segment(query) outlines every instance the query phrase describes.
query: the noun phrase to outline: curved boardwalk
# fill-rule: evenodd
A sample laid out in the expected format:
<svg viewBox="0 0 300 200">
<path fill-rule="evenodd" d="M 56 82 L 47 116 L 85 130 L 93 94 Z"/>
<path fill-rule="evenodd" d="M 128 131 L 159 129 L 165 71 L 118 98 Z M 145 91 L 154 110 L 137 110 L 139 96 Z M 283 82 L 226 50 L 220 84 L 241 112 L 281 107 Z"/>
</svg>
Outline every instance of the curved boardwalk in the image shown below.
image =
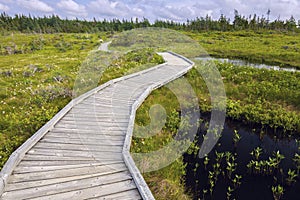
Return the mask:
<svg viewBox="0 0 300 200">
<path fill-rule="evenodd" d="M 194 66 L 192 62 L 180 56 L 170 53 L 160 53 L 165 58 L 166 63 L 141 72 L 111 81 L 73 100 L 61 111 L 16 151 L 12 155 L 0 173 L 0 199 L 77 199 L 154 199 L 149 189 L 133 161 L 129 153 L 130 144 L 136 109 L 153 90 L 181 76 Z"/>
</svg>

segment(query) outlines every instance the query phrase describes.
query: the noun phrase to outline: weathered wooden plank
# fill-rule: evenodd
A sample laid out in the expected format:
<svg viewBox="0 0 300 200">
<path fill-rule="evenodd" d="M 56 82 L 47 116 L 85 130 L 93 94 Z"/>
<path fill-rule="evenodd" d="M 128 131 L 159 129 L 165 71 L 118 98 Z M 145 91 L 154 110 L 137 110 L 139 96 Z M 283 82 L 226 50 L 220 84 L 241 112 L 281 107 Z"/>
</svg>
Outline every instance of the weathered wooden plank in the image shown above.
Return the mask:
<svg viewBox="0 0 300 200">
<path fill-rule="evenodd" d="M 40 142 L 33 147 L 36 148 L 46 148 L 63 149 L 70 149 L 74 148 L 76 151 L 76 148 L 80 150 L 80 149 L 85 150 L 92 150 L 97 151 L 95 150 L 100 149 L 101 151 L 105 151 L 109 148 L 117 147 L 116 148 L 116 149 L 120 149 L 118 148 L 124 145 L 116 145 L 108 144 L 110 143 L 100 145 L 98 144 L 65 144 L 63 145 L 59 143 L 55 143 L 40 141 L 42 142 Z"/>
<path fill-rule="evenodd" d="M 125 98 L 117 98 L 117 96 L 106 97 L 104 96 L 98 95 L 100 96 L 95 96 L 94 101 L 93 99 L 93 103 L 95 101 L 99 101 L 101 102 L 102 100 L 106 101 L 108 100 L 112 102 L 119 102 L 123 103 L 121 102 L 128 103 L 126 102 L 131 103 L 135 103 L 133 102 L 137 99 L 133 98 L 129 98 L 131 99 Z"/>
<path fill-rule="evenodd" d="M 101 146 L 102 145 L 123 145 L 124 143 L 124 141 L 118 140 L 113 140 L 105 139 L 105 137 L 102 137 L 102 140 L 88 139 L 90 138 L 84 137 L 78 139 L 66 138 L 59 138 L 49 137 L 45 136 L 41 141 L 42 142 L 52 143 L 63 144 L 75 144 L 92 145 L 97 145 Z"/>
<path fill-rule="evenodd" d="M 126 130 L 110 130 L 106 128 L 107 129 L 97 130 L 90 130 L 83 132 L 81 131 L 83 130 L 77 130 L 73 132 L 72 133 L 71 129 L 65 129 L 65 131 L 57 130 L 56 130 L 51 133 L 55 134 L 68 135 L 72 135 L 82 137 L 122 137 L 125 135 L 124 132 Z"/>
<path fill-rule="evenodd" d="M 115 171 L 122 170 L 122 171 L 127 169 L 124 163 L 120 163 L 118 164 L 114 164 L 102 166 L 91 166 L 79 168 L 70 169 L 66 169 L 56 170 L 55 173 L 52 171 L 40 172 L 36 172 L 20 174 L 14 174 L 10 177 L 9 182 L 10 184 L 15 183 L 22 182 L 37 181 L 60 178 L 77 176 L 90 174 L 105 173 L 103 172 L 110 173 L 114 173 Z"/>
<path fill-rule="evenodd" d="M 113 111 L 117 113 L 116 111 L 120 111 L 125 112 L 131 109 L 131 106 L 129 105 L 117 106 L 119 105 L 105 106 L 100 106 L 92 105 L 89 107 L 88 107 L 85 105 L 80 105 L 78 106 L 73 108 L 73 111 L 85 111 L 102 112 L 106 112 Z"/>
<path fill-rule="evenodd" d="M 100 101 L 96 101 L 98 102 L 92 102 L 88 104 L 89 103 L 83 103 L 76 105 L 77 106 L 72 108 L 75 109 L 89 109 L 87 108 L 94 109 L 94 108 L 101 109 L 106 109 L 117 108 L 122 110 L 126 109 L 132 105 L 132 103 L 126 103 L 126 101 L 118 103 L 114 101 L 108 103 L 104 103 Z M 128 100 L 130 100 L 129 98 Z"/>
<path fill-rule="evenodd" d="M 153 81 L 148 82 L 146 81 L 141 84 L 137 84 L 134 82 L 131 81 L 134 80 L 138 77 L 135 77 L 130 79 L 125 80 L 120 83 L 116 83 L 115 85 L 120 89 L 121 87 L 121 89 L 128 90 L 127 88 L 132 88 L 134 90 L 138 89 L 143 90 L 145 90 L 149 85 Z"/>
<path fill-rule="evenodd" d="M 128 98 L 126 99 L 131 100 L 131 98 L 134 98 L 143 92 L 144 90 L 140 88 L 135 89 L 135 90 L 130 91 L 122 90 L 120 87 L 120 90 L 113 94 L 112 97 L 114 100 L 114 96 L 116 98 L 120 97 L 121 99 L 124 98 Z"/>
<path fill-rule="evenodd" d="M 151 74 L 144 74 L 144 76 L 140 77 L 135 77 L 134 79 L 130 79 L 129 81 L 134 82 L 139 82 L 143 80 L 146 82 L 144 83 L 156 83 L 164 80 L 167 79 L 172 76 L 175 75 L 178 71 L 177 72 L 173 71 L 169 71 L 161 69 L 160 69 L 158 70 L 157 70 Z"/>
<path fill-rule="evenodd" d="M 120 124 L 120 125 L 124 126 L 128 125 L 129 119 L 122 119 L 118 120 L 104 119 L 100 120 L 95 117 L 96 118 L 78 118 L 73 120 L 69 119 L 65 119 L 60 122 L 64 124 L 74 125 L 81 126 L 79 125 L 97 126 L 101 126 L 103 125 L 104 127 L 108 126 L 112 126 L 116 124 Z"/>
<path fill-rule="evenodd" d="M 129 190 L 127 191 L 114 194 L 113 194 L 106 196 L 99 197 L 95 198 L 91 198 L 88 200 L 114 200 L 118 199 L 127 200 L 140 200 L 142 199 L 137 189 L 132 189 L 134 190 Z"/>
<path fill-rule="evenodd" d="M 81 158 L 71 157 L 54 156 L 48 156 L 32 155 L 26 154 L 23 159 L 23 160 L 32 161 L 49 161 L 53 160 L 58 161 L 76 161 L 74 160 L 82 161 L 80 160 L 85 161 L 83 160 L 92 161 L 96 159 L 92 158 L 87 158 L 79 157 Z"/>
<path fill-rule="evenodd" d="M 92 131 L 93 134 L 97 133 L 96 131 L 100 132 L 101 131 L 109 131 L 113 130 L 117 131 L 121 131 L 125 129 L 126 130 L 128 126 L 128 124 L 123 123 L 125 124 L 111 123 L 112 124 L 106 123 L 104 121 L 104 123 L 91 126 L 92 125 L 82 124 L 78 124 L 80 125 L 74 124 L 66 123 L 60 123 L 60 124 L 55 126 L 55 128 L 59 128 L 72 129 L 78 131 L 88 131 L 88 130 Z"/>
<path fill-rule="evenodd" d="M 104 91 L 101 93 L 97 93 L 93 96 L 96 97 L 102 96 L 111 97 L 113 95 L 119 95 L 119 94 L 123 96 L 123 95 L 125 96 L 129 93 L 136 90 L 143 90 L 143 87 L 139 87 L 139 85 L 133 89 L 129 90 L 128 89 L 126 90 L 123 88 L 122 87 L 123 83 L 125 83 L 125 81 L 121 81 L 120 83 L 116 83 L 115 85 L 115 89 L 110 91 L 106 90 L 102 90 Z M 146 82 L 145 86 L 147 84 Z M 132 79 L 127 79 L 130 80 Z"/>
<path fill-rule="evenodd" d="M 117 84 L 115 85 L 121 88 L 122 88 L 122 86 L 128 87 L 132 87 L 137 88 L 143 90 L 144 90 L 148 87 L 154 82 L 150 81 L 141 83 L 143 84 L 138 84 L 132 80 L 136 80 L 133 78 L 131 79 L 129 79 L 122 81 L 122 84 Z"/>
<path fill-rule="evenodd" d="M 129 117 L 119 118 L 116 119 L 112 117 L 114 116 L 112 115 L 105 118 L 103 117 L 99 118 L 96 116 L 89 116 L 83 117 L 85 116 L 81 116 L 77 115 L 79 116 L 71 116 L 73 117 L 67 116 L 62 119 L 62 121 L 77 122 L 77 121 L 84 122 L 92 122 L 96 123 L 107 122 L 113 122 L 128 123 L 129 119 Z"/>
<path fill-rule="evenodd" d="M 118 125 L 124 126 L 128 126 L 129 119 L 124 119 L 124 121 L 114 121 L 116 120 L 107 121 L 110 119 L 108 119 L 105 121 L 88 121 L 89 118 L 85 118 L 84 120 L 77 119 L 76 121 L 63 120 L 61 123 L 63 124 L 75 126 L 76 125 L 78 129 L 79 129 L 81 125 L 84 126 L 88 126 L 92 127 L 96 126 L 96 127 L 101 126 L 105 127 L 104 128 L 113 126 L 117 124 Z"/>
<path fill-rule="evenodd" d="M 102 109 L 98 109 L 94 108 L 96 109 L 75 109 L 70 112 L 73 114 L 87 115 L 91 116 L 98 115 L 96 116 L 101 115 L 113 114 L 116 115 L 124 115 L 122 116 L 126 115 L 128 116 L 130 114 L 129 111 L 130 110 L 132 109 L 124 110 L 119 110 L 117 113 L 116 110 L 112 109 L 105 109 L 107 110 Z"/>
<path fill-rule="evenodd" d="M 99 112 L 108 111 L 114 110 L 112 111 L 121 110 L 126 110 L 130 109 L 133 103 L 117 102 L 111 102 L 113 103 L 102 105 L 104 104 L 98 105 L 99 104 L 89 103 L 89 104 L 90 107 L 86 107 L 88 106 L 88 104 L 80 104 L 80 106 L 77 106 L 75 110 L 84 110 L 89 109 L 94 110 Z"/>
<path fill-rule="evenodd" d="M 124 141 L 125 137 L 124 135 L 116 135 L 96 134 L 73 134 L 57 132 L 50 132 L 44 137 L 50 138 L 48 137 L 55 138 L 60 138 L 69 139 L 67 138 L 74 139 L 80 139 L 84 138 L 93 139 L 94 141 L 103 140 L 121 141 Z"/>
<path fill-rule="evenodd" d="M 177 66 L 171 65 L 167 65 L 163 68 L 161 68 L 161 70 L 165 70 L 166 72 L 166 69 L 169 73 L 171 71 L 176 74 L 179 72 L 177 71 L 181 71 L 187 68 L 187 65 L 175 65 Z"/>
<path fill-rule="evenodd" d="M 101 98 L 101 96 L 94 96 L 93 98 L 86 100 L 80 104 L 85 105 L 92 105 L 90 104 L 95 105 L 111 105 L 113 101 L 112 100 L 112 99 L 107 97 L 103 97 Z M 125 99 L 123 102 L 127 102 Z M 122 100 L 119 101 L 122 102 Z M 99 101 L 100 98 L 101 100 Z"/>
<path fill-rule="evenodd" d="M 120 126 L 108 127 L 110 126 L 105 127 L 87 126 L 83 126 L 77 127 L 74 125 L 67 125 L 61 124 L 54 127 L 57 128 L 72 129 L 74 130 L 75 128 L 76 132 L 76 133 L 80 133 L 81 131 L 88 132 L 88 131 L 93 134 L 97 134 L 97 132 L 101 134 L 107 134 L 113 131 L 118 132 L 126 131 L 127 127 L 123 126 L 124 127 Z"/>
<path fill-rule="evenodd" d="M 40 180 L 34 181 L 23 182 L 8 184 L 6 188 L 6 192 L 7 191 L 19 190 L 28 188 L 39 187 L 47 185 L 62 183 L 75 180 L 79 180 L 89 178 L 103 176 L 107 176 L 107 175 L 116 173 L 121 172 L 125 172 L 129 170 L 125 169 L 121 168 L 122 169 L 113 169 L 110 171 L 104 171 L 99 173 L 91 174 L 79 175 L 67 177 L 51 179 Z"/>
<path fill-rule="evenodd" d="M 148 85 L 152 83 L 154 81 L 145 81 L 141 78 L 137 77 L 130 79 L 125 80 L 127 81 L 122 82 L 122 83 L 126 84 L 127 82 L 132 84 L 132 85 L 136 84 L 134 85 Z"/>
<path fill-rule="evenodd" d="M 98 98 L 92 101 L 91 100 L 89 101 L 85 101 L 85 102 L 81 104 L 84 105 L 91 105 L 91 104 L 95 106 L 104 106 L 108 107 L 113 105 L 116 106 L 122 106 L 120 105 L 130 106 L 135 102 L 133 101 L 128 99 L 128 100 L 123 99 L 125 100 L 115 99 L 114 101 L 111 97 L 109 100 L 104 98 Z"/>
<path fill-rule="evenodd" d="M 83 112 L 79 110 L 75 111 L 74 110 L 70 110 L 70 113 L 69 111 L 68 115 L 73 116 L 83 116 L 92 117 L 97 116 L 98 118 L 101 117 L 105 118 L 107 117 L 111 117 L 113 114 L 116 118 L 121 117 L 125 117 L 123 116 L 127 117 L 131 115 L 130 114 L 124 113 L 120 113 L 116 112 L 118 113 L 110 112 L 96 112 L 93 110 L 92 110 L 93 112 Z"/>
<path fill-rule="evenodd" d="M 24 160 L 35 161 L 48 161 L 52 160 L 61 161 L 72 161 L 77 160 L 79 161 L 84 160 L 88 160 L 90 161 L 103 159 L 104 160 L 122 160 L 122 157 L 120 156 L 114 155 L 118 153 L 112 152 L 105 152 L 105 154 L 101 155 L 100 153 L 95 152 L 95 154 L 97 153 L 97 157 L 91 157 L 93 156 L 88 157 L 82 156 L 83 157 L 75 156 L 66 156 L 62 154 L 50 155 L 44 155 L 42 154 L 40 155 L 36 153 L 37 154 L 26 154 L 24 158 Z M 92 151 L 91 152 L 92 154 Z M 113 155 L 110 155 L 111 154 Z"/>
<path fill-rule="evenodd" d="M 133 77 L 132 79 L 128 79 L 121 82 L 121 84 L 117 83 L 115 85 L 116 90 L 119 91 L 135 90 L 137 89 L 146 90 L 144 89 L 148 86 L 147 82 L 144 82 L 144 84 L 128 84 L 128 81 L 134 79 Z"/>
<path fill-rule="evenodd" d="M 33 149 L 29 151 L 27 155 L 36 155 L 49 156 L 68 157 L 74 157 L 78 158 L 78 159 L 83 157 L 86 158 L 92 158 L 100 160 L 104 158 L 112 158 L 120 160 L 122 160 L 122 153 L 120 152 L 103 152 L 83 151 L 76 151 L 66 150 L 46 149 Z"/>
<path fill-rule="evenodd" d="M 100 129 L 89 130 L 91 129 L 80 129 L 80 130 L 75 128 L 71 128 L 57 127 L 53 127 L 55 128 L 51 129 L 51 132 L 56 133 L 61 133 L 78 134 L 82 134 L 101 135 L 105 134 L 103 135 L 122 135 L 126 134 L 126 130 L 115 130 L 111 129 L 103 128 L 99 130 Z"/>
<path fill-rule="evenodd" d="M 126 99 L 130 100 L 129 96 L 130 97 L 131 97 L 130 94 L 131 93 L 126 92 L 128 91 L 121 93 L 123 91 L 119 90 L 120 91 L 114 90 L 116 91 L 110 92 L 109 93 L 105 91 L 105 93 L 99 94 L 95 94 L 95 98 L 103 97 L 107 97 L 112 98 L 114 96 L 119 96 L 120 94 L 120 99 L 125 99 L 126 101 Z"/>
<path fill-rule="evenodd" d="M 159 70 L 156 70 L 151 73 L 146 73 L 142 75 L 144 76 L 138 76 L 131 79 L 126 80 L 128 81 L 138 83 L 150 84 L 154 82 L 154 83 L 157 82 L 158 79 L 165 78 L 172 76 L 174 72 L 169 72 L 161 69 L 157 69 Z M 126 84 L 126 83 L 127 82 L 123 83 Z"/>
<path fill-rule="evenodd" d="M 112 126 L 112 124 L 110 123 L 104 123 L 106 122 L 100 123 L 100 122 L 96 124 L 91 125 L 85 124 L 78 124 L 78 126 L 75 122 L 75 124 L 67 123 L 62 123 L 64 122 L 57 124 L 56 123 L 55 128 L 65 128 L 81 130 L 99 130 L 104 129 L 113 130 L 117 127 Z M 123 127 L 126 127 L 124 126 L 128 124 L 123 124 Z M 121 123 L 120 126 L 122 125 Z"/>
<path fill-rule="evenodd" d="M 63 200 L 74 199 L 78 200 L 85 199 L 96 198 L 109 195 L 113 193 L 118 193 L 130 190 L 137 188 L 136 187 L 132 181 L 121 181 L 123 182 L 119 182 L 105 185 L 101 185 L 84 189 L 78 190 L 62 193 L 46 196 L 36 198 L 32 198 L 32 200 L 36 199 L 43 200 L 49 200 L 58 199 Z"/>
<path fill-rule="evenodd" d="M 127 98 L 129 100 L 133 98 L 135 98 L 141 95 L 144 91 L 145 90 L 139 89 L 135 89 L 137 90 L 129 91 L 120 92 L 113 94 L 112 99 L 119 98 L 120 96 L 121 100 L 123 98 Z"/>
<path fill-rule="evenodd" d="M 152 81 L 150 85 L 148 86 L 155 84 L 155 83 L 163 81 L 169 77 L 165 76 L 158 76 L 154 74 L 153 73 Z M 134 82 L 136 81 L 140 81 L 138 80 L 129 80 Z M 165 72 L 160 72 L 163 73 Z M 170 73 L 169 75 L 171 75 Z"/>
<path fill-rule="evenodd" d="M 91 160 L 93 161 L 87 160 L 77 160 L 59 161 L 52 160 L 50 161 L 38 161 L 22 160 L 19 164 L 18 166 L 22 167 L 25 166 L 29 166 L 27 167 L 34 166 L 52 166 L 69 165 L 85 164 L 89 164 L 98 163 L 101 161 L 97 160 Z M 104 160 L 100 162 L 106 162 L 110 160 L 108 160 Z M 115 160 L 114 162 L 116 162 Z"/>
<path fill-rule="evenodd" d="M 72 125 L 74 126 L 76 125 L 77 127 L 82 125 L 85 126 L 105 126 L 105 127 L 109 126 L 113 126 L 117 124 L 117 125 L 126 126 L 128 125 L 128 120 L 123 122 L 119 121 L 105 121 L 107 122 L 101 121 L 96 121 L 98 120 L 94 118 L 94 121 L 82 121 L 78 119 L 73 121 L 67 120 L 64 119 L 60 121 L 60 124 Z"/>
<path fill-rule="evenodd" d="M 101 106 L 91 105 L 93 104 L 89 105 L 79 105 L 81 104 L 77 105 L 77 106 L 72 108 L 70 112 L 76 112 L 80 111 L 82 112 L 88 110 L 88 111 L 92 111 L 97 110 L 99 112 L 109 111 L 111 110 L 111 106 L 109 107 Z M 127 107 L 121 108 L 120 106 L 120 110 L 125 110 L 126 108 Z M 128 108 L 131 105 L 127 105 Z M 131 96 L 128 96 L 128 100 L 130 97 Z M 117 106 L 118 106 L 118 104 L 114 105 Z M 117 99 L 117 96 L 116 97 Z M 125 106 L 125 103 L 124 104 Z"/>
<path fill-rule="evenodd" d="M 153 85 L 156 81 L 155 78 L 157 77 L 153 77 L 151 81 L 149 80 L 147 80 L 143 81 L 142 78 L 138 78 L 132 79 L 127 80 L 128 83 L 130 84 L 140 84 L 142 81 L 144 84 L 144 85 L 149 87 L 149 86 Z M 127 83 L 123 83 L 126 84 L 127 84 Z"/>
<path fill-rule="evenodd" d="M 93 163 L 81 164 L 65 165 L 43 166 L 36 166 L 34 162 L 32 162 L 30 166 L 26 165 L 19 165 L 15 168 L 14 173 L 14 174 L 18 174 L 34 172 L 52 171 L 64 169 L 80 168 L 84 167 L 93 166 L 98 166 L 109 165 L 114 164 L 123 163 L 123 161 L 99 161 L 99 163 Z"/>
<path fill-rule="evenodd" d="M 79 113 L 86 114 L 86 113 L 90 114 L 97 113 L 102 114 L 109 113 L 122 114 L 124 115 L 128 113 L 131 109 L 130 107 L 120 109 L 116 108 L 95 107 L 91 108 L 81 107 L 83 108 L 78 107 L 73 109 L 72 112 L 79 114 Z"/>
<path fill-rule="evenodd" d="M 21 199 L 25 197 L 28 199 L 31 198 L 43 197 L 44 196 L 57 194 L 76 190 L 80 190 L 93 187 L 102 186 L 115 183 L 118 182 L 125 181 L 133 179 L 132 178 L 129 172 L 120 172 L 122 173 L 109 174 L 105 176 L 93 177 L 92 178 L 80 179 L 75 180 L 66 182 L 43 186 L 36 187 L 34 188 L 30 188 L 19 190 L 14 191 L 6 192 L 3 194 L 3 198 L 10 200 Z"/>
<path fill-rule="evenodd" d="M 103 152 L 117 152 L 121 150 L 122 149 L 122 145 L 117 146 L 115 145 L 108 145 L 110 144 L 104 145 L 86 145 L 72 144 L 68 144 L 60 145 L 62 144 L 52 143 L 40 142 L 34 146 L 34 148 L 47 149 L 54 149 L 71 150 L 84 151 Z"/>
<path fill-rule="evenodd" d="M 54 138 L 71 139 L 88 139 L 92 140 L 93 139 L 94 141 L 103 140 L 120 141 L 124 141 L 125 136 L 123 135 L 113 135 L 97 134 L 99 135 L 93 134 L 81 134 L 83 135 L 77 134 L 61 133 L 57 133 L 49 132 L 44 138 Z"/>
<path fill-rule="evenodd" d="M 129 119 L 129 114 L 119 115 L 116 113 L 107 113 L 97 114 L 97 113 L 94 115 L 90 115 L 82 114 L 84 115 L 76 114 L 71 116 L 69 115 L 64 118 L 66 120 L 81 120 L 79 119 L 86 120 L 96 120 L 100 122 L 113 121 L 124 121 Z"/>
<path fill-rule="evenodd" d="M 67 139 L 65 138 L 82 139 L 95 139 L 96 141 L 101 140 L 109 140 L 118 141 L 122 140 L 125 136 L 124 134 L 120 133 L 113 135 L 109 134 L 101 133 L 72 133 L 54 132 L 48 132 L 49 136 L 44 137 L 44 138 L 51 137 L 56 138 L 60 138 Z"/>
</svg>

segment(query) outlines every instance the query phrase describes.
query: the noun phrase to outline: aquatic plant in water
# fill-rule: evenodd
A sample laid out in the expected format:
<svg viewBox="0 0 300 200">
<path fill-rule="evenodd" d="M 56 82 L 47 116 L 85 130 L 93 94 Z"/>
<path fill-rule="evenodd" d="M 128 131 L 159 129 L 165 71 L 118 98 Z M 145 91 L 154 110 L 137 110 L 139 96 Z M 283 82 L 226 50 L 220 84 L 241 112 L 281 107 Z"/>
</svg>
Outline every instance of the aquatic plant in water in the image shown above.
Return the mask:
<svg viewBox="0 0 300 200">
<path fill-rule="evenodd" d="M 234 129 L 234 136 L 233 137 L 234 145 L 236 148 L 238 143 L 241 139 L 241 136 L 236 129 L 235 131 Z"/>
<path fill-rule="evenodd" d="M 297 153 L 296 153 L 293 159 L 293 160 L 295 163 L 297 170 L 297 174 L 299 177 L 300 167 L 300 155 Z"/>
<path fill-rule="evenodd" d="M 298 175 L 297 174 L 295 170 L 293 170 L 289 169 L 288 172 L 288 177 L 286 178 L 287 184 L 287 185 L 291 186 L 292 184 L 296 182 L 296 179 Z"/>
<path fill-rule="evenodd" d="M 254 160 L 257 160 L 258 161 L 260 156 L 262 153 L 262 148 L 258 147 L 254 149 L 250 154 L 251 155 L 256 159 Z"/>
<path fill-rule="evenodd" d="M 284 193 L 284 188 L 282 186 L 278 185 L 279 186 L 272 186 L 272 190 L 273 196 L 275 200 L 280 200 Z"/>
</svg>

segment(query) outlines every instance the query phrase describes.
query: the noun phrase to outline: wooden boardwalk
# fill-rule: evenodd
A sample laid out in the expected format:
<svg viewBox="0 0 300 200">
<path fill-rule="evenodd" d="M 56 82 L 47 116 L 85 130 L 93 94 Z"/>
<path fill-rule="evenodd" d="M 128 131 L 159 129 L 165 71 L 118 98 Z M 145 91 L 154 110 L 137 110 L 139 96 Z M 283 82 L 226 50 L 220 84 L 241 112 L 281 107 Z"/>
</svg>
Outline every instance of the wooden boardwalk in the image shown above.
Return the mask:
<svg viewBox="0 0 300 200">
<path fill-rule="evenodd" d="M 178 55 L 169 52 L 160 54 L 165 58 L 166 63 L 138 73 L 113 80 L 73 100 L 51 120 L 17 150 L 13 153 L 1 172 L 0 177 L 0 199 L 11 199 L 15 200 L 24 199 L 138 199 L 154 199 L 142 176 L 132 160 L 129 151 L 136 109 L 153 90 L 181 76 L 193 67 L 192 62 Z"/>
</svg>

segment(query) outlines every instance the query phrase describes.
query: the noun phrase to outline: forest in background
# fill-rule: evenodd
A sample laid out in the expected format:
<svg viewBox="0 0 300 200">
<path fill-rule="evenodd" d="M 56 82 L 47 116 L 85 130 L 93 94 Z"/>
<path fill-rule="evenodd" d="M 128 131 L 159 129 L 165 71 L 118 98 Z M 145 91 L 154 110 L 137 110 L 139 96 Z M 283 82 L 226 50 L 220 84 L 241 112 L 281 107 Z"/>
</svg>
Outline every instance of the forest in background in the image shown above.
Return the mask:
<svg viewBox="0 0 300 200">
<path fill-rule="evenodd" d="M 152 46 L 171 43 L 178 48 L 174 52 L 194 53 L 194 49 L 189 46 L 180 33 L 186 35 L 203 46 L 210 55 L 217 57 L 243 59 L 253 62 L 300 68 L 300 46 L 299 23 L 292 17 L 288 20 L 280 20 L 270 21 L 268 17 L 259 17 L 255 15 L 246 17 L 241 15 L 236 11 L 234 20 L 230 20 L 223 15 L 217 21 L 209 17 L 202 17 L 182 23 L 158 20 L 152 23 L 147 19 L 89 21 L 61 19 L 57 16 L 34 17 L 21 15 L 12 17 L 2 12 L 0 18 L 0 77 L 2 87 L 0 91 L 0 170 L 12 152 L 16 149 L 71 100 L 73 96 L 73 87 L 80 68 L 90 65 L 89 57 L 97 68 L 102 59 L 92 60 L 91 54 L 99 57 L 108 55 L 94 50 L 99 48 L 101 38 L 105 41 L 122 31 L 145 27 L 162 27 L 176 30 L 177 35 L 172 34 L 176 40 L 167 40 L 171 34 L 160 35 L 162 40 L 155 39 L 151 33 L 147 40 Z M 227 105 L 227 117 L 232 120 L 236 120 L 250 127 L 253 133 L 262 137 L 270 134 L 275 141 L 285 139 L 294 140 L 299 146 L 300 116 L 300 90 L 299 73 L 263 70 L 246 67 L 236 67 L 228 63 L 215 63 L 223 78 L 228 98 Z M 163 87 L 153 92 L 138 110 L 137 114 L 136 123 L 145 126 L 150 119 L 147 112 L 153 103 L 164 105 L 167 111 L 167 120 L 165 128 L 157 135 L 146 140 L 133 139 L 132 152 L 143 152 L 152 151 L 165 145 L 173 136 L 179 122 L 178 102 L 175 97 L 167 88 Z M 181 156 L 171 165 L 158 171 L 143 175 L 153 193 L 157 199 L 188 199 L 192 192 L 185 184 L 186 164 Z M 160 60 L 155 49 L 139 48 L 141 50 L 130 52 L 114 61 L 107 69 L 100 80 L 100 84 L 138 69 L 146 63 L 158 64 Z M 195 68 L 184 77 L 189 80 L 195 90 L 199 100 L 199 105 L 202 111 L 209 113 L 211 106 L 209 92 Z M 282 188 L 285 194 L 292 187 L 288 185 L 279 185 L 281 178 L 265 192 L 276 193 L 278 189 Z M 214 172 L 209 168 L 219 163 L 214 163 L 215 159 L 210 158 L 208 168 L 214 173 L 212 177 L 216 179 L 218 171 Z M 187 154 L 193 155 L 197 150 L 198 146 L 194 142 Z M 193 169 L 194 173 L 203 166 L 204 161 L 200 160 Z M 135 41 L 145 41 L 140 38 L 145 38 L 145 34 L 135 34 Z M 126 37 L 114 37 L 121 43 L 126 44 Z M 267 160 L 256 160 L 263 169 Z M 230 190 L 234 187 L 230 181 L 229 195 L 238 195 Z M 300 167 L 299 163 L 290 169 L 292 173 Z M 239 136 L 237 128 L 232 134 Z M 202 67 L 201 62 L 197 62 L 198 67 Z M 298 182 L 300 177 L 298 171 L 297 178 Z M 286 170 L 283 177 L 288 175 Z M 246 175 L 243 174 L 243 183 Z M 237 180 L 232 176 L 232 181 Z M 241 136 L 243 141 L 245 137 Z"/>
<path fill-rule="evenodd" d="M 139 19 L 138 18 L 129 20 L 123 19 L 124 20 L 117 19 L 97 21 L 95 18 L 91 21 L 76 19 L 62 19 L 56 15 L 40 17 L 21 15 L 10 16 L 4 12 L 0 14 L 0 31 L 2 34 L 8 31 L 16 31 L 26 33 L 93 33 L 101 31 L 124 31 L 137 28 L 152 27 L 158 27 L 178 30 L 199 32 L 202 31 L 227 31 L 250 30 L 258 31 L 265 30 L 273 30 L 283 32 L 289 31 L 300 32 L 300 20 L 297 21 L 292 15 L 289 20 L 282 20 L 279 18 L 273 21 L 269 20 L 270 11 L 269 9 L 266 16 L 259 16 L 255 14 L 248 16 L 241 15 L 237 10 L 235 10 L 234 19 L 232 20 L 222 14 L 217 21 L 209 16 L 196 18 L 182 23 L 169 20 L 156 20 L 152 24 L 147 18 Z"/>
</svg>

